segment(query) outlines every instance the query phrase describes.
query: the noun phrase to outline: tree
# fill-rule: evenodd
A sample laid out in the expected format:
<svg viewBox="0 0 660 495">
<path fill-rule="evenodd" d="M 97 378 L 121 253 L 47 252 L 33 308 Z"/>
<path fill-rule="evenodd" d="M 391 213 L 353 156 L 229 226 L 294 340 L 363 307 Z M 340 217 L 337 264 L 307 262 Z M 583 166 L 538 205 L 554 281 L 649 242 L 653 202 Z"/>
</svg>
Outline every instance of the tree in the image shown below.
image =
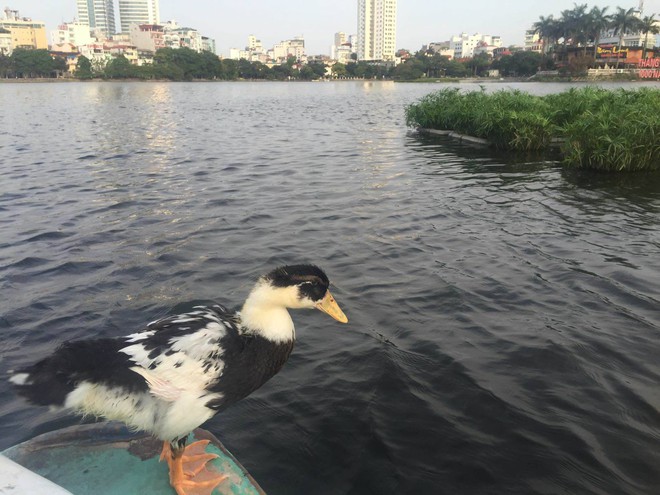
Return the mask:
<svg viewBox="0 0 660 495">
<path fill-rule="evenodd" d="M 313 61 L 308 64 L 308 65 L 313 71 L 316 76 L 314 79 L 323 78 L 326 76 L 326 65 L 322 62 L 317 62 Z"/>
<path fill-rule="evenodd" d="M 644 16 L 639 23 L 639 27 L 640 31 L 644 34 L 643 54 L 643 58 L 646 58 L 647 48 L 649 43 L 648 36 L 650 34 L 656 35 L 656 34 L 660 33 L 660 28 L 658 27 L 658 23 L 655 18 L 655 13 L 650 16 Z"/>
<path fill-rule="evenodd" d="M 539 35 L 543 43 L 543 52 L 547 53 L 552 45 L 558 40 L 555 38 L 557 31 L 557 22 L 551 14 L 549 17 L 540 16 L 538 21 L 533 24 L 534 32 Z"/>
<path fill-rule="evenodd" d="M 214 53 L 205 50 L 199 53 L 200 63 L 200 70 L 199 75 L 204 78 L 211 79 L 222 78 L 223 74 L 223 66 L 218 56 Z"/>
<path fill-rule="evenodd" d="M 26 78 L 43 77 L 51 76 L 53 72 L 57 70 L 56 64 L 47 49 L 29 49 L 17 48 L 12 53 L 10 58 L 14 73 L 18 77 Z"/>
<path fill-rule="evenodd" d="M 576 46 L 583 45 L 586 51 L 587 34 L 589 31 L 589 18 L 586 11 L 587 11 L 588 4 L 583 4 L 579 5 L 575 3 L 573 10 L 566 10 L 562 11 L 562 16 L 560 20 L 564 28 L 564 45 L 566 45 L 570 39 L 570 44 Z"/>
<path fill-rule="evenodd" d="M 61 76 L 64 73 L 68 71 L 68 66 L 65 58 L 60 56 L 54 56 L 53 59 L 53 69 L 57 75 L 57 77 Z"/>
<path fill-rule="evenodd" d="M 318 79 L 318 75 L 316 73 L 309 64 L 307 64 L 300 69 L 299 74 L 300 79 L 310 81 L 308 80 Z"/>
<path fill-rule="evenodd" d="M 635 9 L 633 8 L 626 10 L 620 7 L 617 7 L 617 11 L 611 17 L 611 25 L 614 29 L 614 35 L 619 35 L 619 40 L 618 44 L 616 68 L 619 69 L 621 47 L 623 43 L 623 38 L 627 33 L 639 28 L 640 20 L 635 14 Z"/>
<path fill-rule="evenodd" d="M 446 77 L 464 77 L 468 75 L 468 70 L 463 63 L 455 60 L 449 60 L 444 68 Z"/>
<path fill-rule="evenodd" d="M 473 75 L 477 76 L 490 67 L 491 63 L 490 57 L 485 53 L 480 54 L 476 55 L 471 59 L 466 62 L 466 67 L 471 69 Z"/>
<path fill-rule="evenodd" d="M 421 78 L 426 75 L 424 64 L 416 58 L 411 58 L 405 62 L 396 66 L 393 72 L 393 79 L 398 80 L 416 80 Z"/>
<path fill-rule="evenodd" d="M 534 75 L 543 62 L 543 56 L 539 53 L 528 51 L 518 51 L 511 55 L 504 56 L 493 62 L 492 67 L 499 70 L 504 76 L 516 76 L 521 77 Z"/>
<path fill-rule="evenodd" d="M 0 77 L 6 78 L 13 73 L 13 65 L 10 57 L 4 54 L 5 53 L 0 53 Z"/>
<path fill-rule="evenodd" d="M 221 59 L 223 78 L 227 80 L 234 80 L 238 79 L 238 65 L 237 61 L 229 59 Z"/>
<path fill-rule="evenodd" d="M 611 21 L 610 16 L 605 14 L 609 7 L 599 8 L 595 6 L 589 11 L 588 17 L 589 16 L 588 24 L 591 38 L 593 41 L 593 57 L 595 62 L 597 55 L 597 51 L 600 40 L 600 35 L 602 31 L 609 27 Z"/>
<path fill-rule="evenodd" d="M 346 65 L 339 62 L 336 62 L 332 67 L 332 73 L 335 77 L 342 78 L 347 77 L 348 73 L 346 69 Z"/>
<path fill-rule="evenodd" d="M 94 76 L 92 69 L 92 65 L 90 61 L 86 56 L 79 56 L 74 74 L 76 78 L 84 80 L 88 79 L 92 79 Z"/>
<path fill-rule="evenodd" d="M 119 55 L 113 59 L 106 65 L 104 73 L 105 77 L 111 79 L 123 79 L 136 77 L 137 74 L 129 60 L 123 55 Z"/>
<path fill-rule="evenodd" d="M 267 79 L 272 77 L 270 75 L 271 71 L 267 66 L 262 63 L 257 61 L 251 62 L 245 59 L 240 59 L 238 62 L 238 77 L 245 79 Z"/>
</svg>

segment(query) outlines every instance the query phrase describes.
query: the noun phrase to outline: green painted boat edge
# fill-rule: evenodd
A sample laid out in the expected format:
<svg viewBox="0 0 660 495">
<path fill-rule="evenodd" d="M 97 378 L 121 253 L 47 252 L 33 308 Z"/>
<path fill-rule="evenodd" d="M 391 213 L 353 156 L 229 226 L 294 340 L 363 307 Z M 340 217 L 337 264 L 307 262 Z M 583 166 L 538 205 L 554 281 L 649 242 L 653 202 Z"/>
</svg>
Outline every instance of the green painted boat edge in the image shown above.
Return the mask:
<svg viewBox="0 0 660 495">
<path fill-rule="evenodd" d="M 46 433 L 5 450 L 2 454 L 17 463 L 72 492 L 76 495 L 90 493 L 109 495 L 137 493 L 174 494 L 169 484 L 166 464 L 158 461 L 162 443 L 145 432 L 131 432 L 122 423 L 104 422 L 91 424 L 78 425 Z M 189 438 L 189 442 L 205 439 L 210 441 L 206 451 L 217 454 L 218 458 L 211 461 L 213 468 L 229 476 L 228 480 L 220 484 L 213 495 L 266 495 L 258 483 L 213 434 L 198 427 Z"/>
</svg>

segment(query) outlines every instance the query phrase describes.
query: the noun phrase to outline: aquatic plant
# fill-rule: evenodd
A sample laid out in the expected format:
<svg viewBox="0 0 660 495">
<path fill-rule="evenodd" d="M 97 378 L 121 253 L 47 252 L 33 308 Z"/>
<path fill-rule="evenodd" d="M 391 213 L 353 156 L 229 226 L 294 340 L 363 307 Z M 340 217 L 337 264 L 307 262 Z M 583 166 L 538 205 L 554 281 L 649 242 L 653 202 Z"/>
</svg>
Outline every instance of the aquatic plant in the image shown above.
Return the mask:
<svg viewBox="0 0 660 495">
<path fill-rule="evenodd" d="M 577 88 L 562 93 L 543 96 L 534 96 L 518 90 L 503 90 L 488 94 L 484 91 L 462 92 L 457 88 L 448 88 L 426 96 L 406 108 L 407 125 L 423 128 L 448 130 L 486 139 L 495 148 L 523 151 L 548 149 L 555 142 L 563 142 L 561 149 L 566 165 L 610 171 L 660 170 L 660 90 L 648 88 L 636 90 L 610 90 L 594 87 Z"/>
<path fill-rule="evenodd" d="M 647 88 L 636 91 L 618 90 L 612 93 L 607 101 L 602 101 L 600 105 L 587 109 L 576 118 L 569 121 L 561 128 L 562 136 L 565 140 L 562 149 L 566 163 L 577 167 L 592 168 L 608 171 L 627 171 L 660 170 L 660 91 Z"/>
</svg>

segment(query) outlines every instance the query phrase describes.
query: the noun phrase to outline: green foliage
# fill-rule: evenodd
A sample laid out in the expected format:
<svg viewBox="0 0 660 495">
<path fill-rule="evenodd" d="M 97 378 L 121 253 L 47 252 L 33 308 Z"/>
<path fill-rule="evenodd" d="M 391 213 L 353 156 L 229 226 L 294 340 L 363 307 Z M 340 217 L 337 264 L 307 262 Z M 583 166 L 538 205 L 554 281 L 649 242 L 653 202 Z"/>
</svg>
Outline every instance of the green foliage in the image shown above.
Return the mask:
<svg viewBox="0 0 660 495">
<path fill-rule="evenodd" d="M 386 77 L 390 74 L 390 69 L 381 65 L 373 64 L 364 61 L 360 61 L 356 63 L 348 63 L 346 66 L 348 77 L 371 79 L 379 79 Z"/>
<path fill-rule="evenodd" d="M 338 62 L 332 66 L 332 72 L 335 77 L 337 77 L 342 78 L 347 77 L 348 73 L 346 69 L 346 65 Z"/>
<path fill-rule="evenodd" d="M 612 171 L 660 170 L 660 90 L 649 88 L 634 90 L 619 89 L 614 91 L 591 87 L 577 89 L 573 88 L 563 93 L 539 97 L 515 90 L 505 90 L 487 94 L 484 90 L 464 93 L 457 88 L 450 88 L 428 95 L 405 109 L 407 125 L 425 128 L 450 130 L 486 139 L 496 148 L 521 151 L 547 149 L 553 141 L 561 140 L 565 163 L 570 166 Z"/>
<path fill-rule="evenodd" d="M 455 77 L 464 77 L 470 74 L 474 69 L 474 65 L 469 66 L 464 62 L 449 59 L 436 53 L 430 52 L 419 51 L 411 58 L 395 67 L 391 72 L 391 77 L 396 80 L 416 80 L 424 77 L 428 78 Z M 487 56 L 476 59 L 475 64 L 479 65 L 479 72 L 489 66 L 490 62 Z"/>
<path fill-rule="evenodd" d="M 173 80 L 214 79 L 222 76 L 222 70 L 220 60 L 216 55 L 209 52 L 197 52 L 187 47 L 177 48 L 163 48 L 158 50 L 154 57 L 154 66 L 162 65 L 170 69 L 176 67 L 174 77 L 167 77 Z"/>
<path fill-rule="evenodd" d="M 546 64 L 543 56 L 538 53 L 530 51 L 519 51 L 510 55 L 506 55 L 493 62 L 492 69 L 498 69 L 503 76 L 522 77 L 532 76 L 542 67 Z"/>
<path fill-rule="evenodd" d="M 621 89 L 597 95 L 595 99 L 585 104 L 585 110 L 576 118 L 569 121 L 562 127 L 562 135 L 565 139 L 563 150 L 566 162 L 576 167 L 597 169 L 607 171 L 660 171 L 660 90 L 648 88 L 644 88 L 637 91 L 629 91 Z"/>
<path fill-rule="evenodd" d="M 111 60 L 105 67 L 104 76 L 109 79 L 122 79 L 138 77 L 139 68 L 137 66 L 133 66 L 125 56 L 121 55 Z"/>
<path fill-rule="evenodd" d="M 0 77 L 5 78 L 10 76 L 13 72 L 12 63 L 11 58 L 3 53 L 0 53 Z"/>
<path fill-rule="evenodd" d="M 8 60 L 7 73 L 19 78 L 55 77 L 57 72 L 66 70 L 66 63 L 59 59 L 54 59 L 46 49 L 29 49 L 17 48 L 12 53 Z"/>
<path fill-rule="evenodd" d="M 76 67 L 75 77 L 82 79 L 88 79 L 97 76 L 109 79 L 165 79 L 175 81 L 201 79 L 237 79 L 239 75 L 238 64 L 232 60 L 222 60 L 215 54 L 207 51 L 197 52 L 188 48 L 175 49 L 171 48 L 164 48 L 157 51 L 154 57 L 153 64 L 146 64 L 142 66 L 133 65 L 125 56 L 120 55 L 112 59 L 104 66 L 94 67 L 90 60 L 81 56 Z"/>
<path fill-rule="evenodd" d="M 83 80 L 90 79 L 94 77 L 91 61 L 87 57 L 80 55 L 76 65 L 76 69 L 74 74 L 76 78 Z"/>
</svg>

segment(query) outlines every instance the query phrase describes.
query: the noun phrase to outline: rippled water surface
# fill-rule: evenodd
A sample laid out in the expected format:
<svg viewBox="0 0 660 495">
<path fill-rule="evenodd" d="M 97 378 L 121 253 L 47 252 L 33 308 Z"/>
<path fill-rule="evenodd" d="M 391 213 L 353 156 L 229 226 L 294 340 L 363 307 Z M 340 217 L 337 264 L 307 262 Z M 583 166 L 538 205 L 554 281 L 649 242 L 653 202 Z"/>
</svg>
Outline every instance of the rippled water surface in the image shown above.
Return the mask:
<svg viewBox="0 0 660 495">
<path fill-rule="evenodd" d="M 350 82 L 342 83 L 93 83 L 0 85 L 0 290 L 0 373 L 34 361 L 66 339 L 129 334 L 180 301 L 207 297 L 238 306 L 258 275 L 279 264 L 310 261 L 325 268 L 335 285 L 333 292 L 351 321 L 345 327 L 317 312 L 296 312 L 298 345 L 285 369 L 262 389 L 207 423 L 270 494 L 658 494 L 660 485 L 660 177 L 571 173 L 547 158 L 510 156 L 417 135 L 405 127 L 403 106 L 441 86 Z M 26 405 L 1 380 L 0 449 L 79 419 Z M 536 93 L 563 90 L 563 85 L 522 85 Z"/>
</svg>

